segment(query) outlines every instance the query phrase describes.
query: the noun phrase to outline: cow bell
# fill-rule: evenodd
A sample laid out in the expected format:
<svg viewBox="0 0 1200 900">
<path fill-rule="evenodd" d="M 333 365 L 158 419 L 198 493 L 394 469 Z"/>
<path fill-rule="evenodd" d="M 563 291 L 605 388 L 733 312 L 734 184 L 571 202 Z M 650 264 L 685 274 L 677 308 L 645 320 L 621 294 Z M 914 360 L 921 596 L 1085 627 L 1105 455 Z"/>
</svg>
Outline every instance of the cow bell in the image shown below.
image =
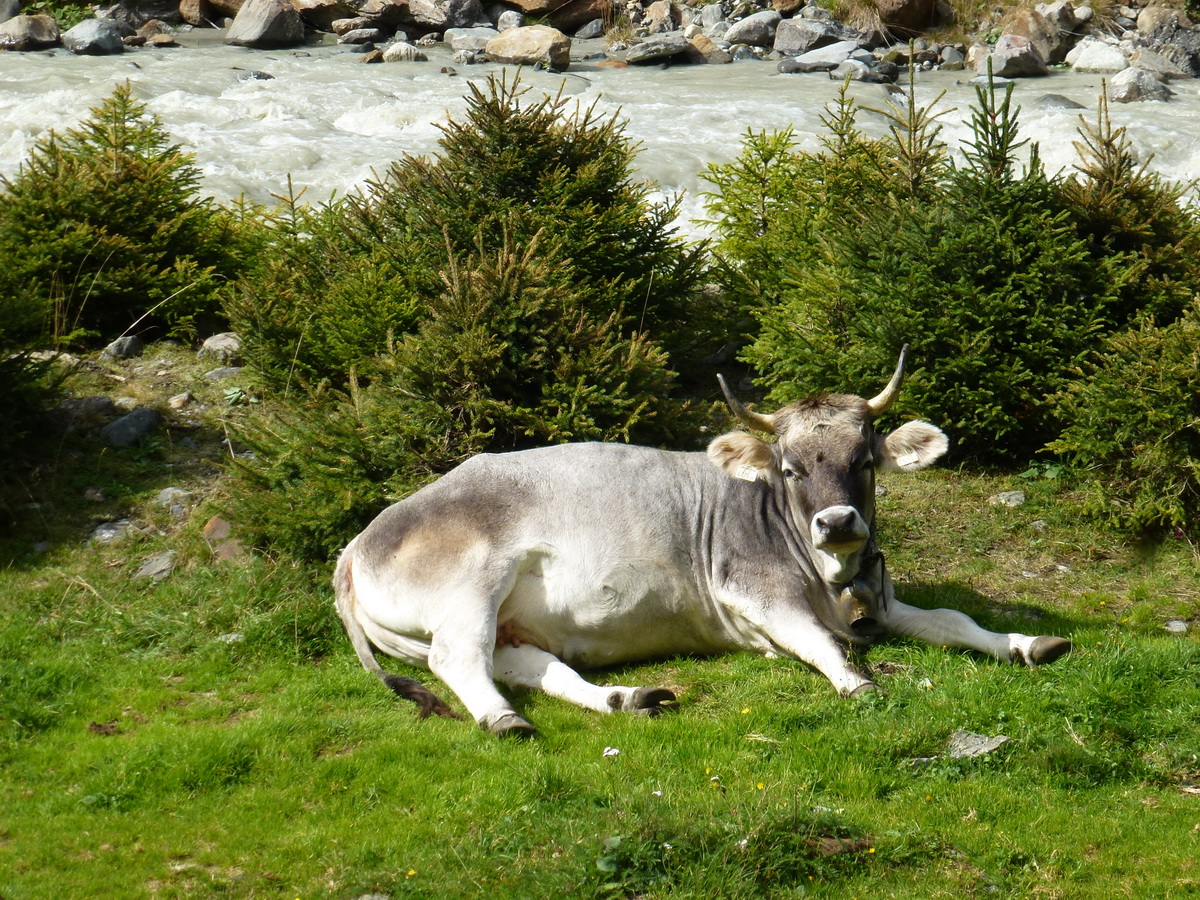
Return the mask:
<svg viewBox="0 0 1200 900">
<path fill-rule="evenodd" d="M 849 636 L 854 642 L 869 643 L 882 634 L 881 612 L 886 604 L 884 577 L 884 557 L 878 550 L 864 555 L 860 570 L 853 580 L 841 589 L 837 603 L 837 612 L 842 622 L 846 625 Z"/>
</svg>

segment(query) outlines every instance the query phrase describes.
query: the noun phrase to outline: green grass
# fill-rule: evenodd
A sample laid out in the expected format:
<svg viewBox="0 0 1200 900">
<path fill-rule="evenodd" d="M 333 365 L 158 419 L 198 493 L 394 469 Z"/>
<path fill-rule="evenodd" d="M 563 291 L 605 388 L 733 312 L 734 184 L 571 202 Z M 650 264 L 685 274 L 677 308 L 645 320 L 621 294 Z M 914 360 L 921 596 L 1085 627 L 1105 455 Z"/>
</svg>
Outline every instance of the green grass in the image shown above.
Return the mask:
<svg viewBox="0 0 1200 900">
<path fill-rule="evenodd" d="M 424 720 L 360 669 L 332 611 L 328 574 L 258 557 L 243 565 L 216 564 L 198 533 L 207 511 L 178 526 L 154 510 L 148 498 L 170 483 L 220 497 L 217 469 L 183 457 L 169 438 L 155 452 L 84 454 L 64 470 L 49 554 L 29 553 L 37 523 L 3 544 L 9 563 L 0 581 L 0 898 L 209 897 L 354 898 L 375 892 L 391 897 L 830 897 L 1184 897 L 1200 892 L 1200 652 L 1195 627 L 1182 637 L 1162 630 L 1166 618 L 1200 621 L 1198 558 L 1184 542 L 1139 549 L 1081 522 L 1065 482 L 940 471 L 888 478 L 879 513 L 889 564 L 908 603 L 961 607 L 991 628 L 1068 635 L 1078 652 L 1040 670 L 1024 670 L 965 653 L 896 640 L 871 648 L 864 658 L 886 693 L 842 702 L 823 678 L 796 662 L 736 655 L 718 659 L 675 659 L 592 675 L 599 680 L 672 686 L 681 695 L 679 712 L 651 720 L 593 714 L 538 694 L 517 694 L 514 704 L 542 730 L 533 742 L 497 741 L 465 721 Z M 107 471 L 115 504 L 153 529 L 133 545 L 99 548 L 83 544 L 96 510 L 67 500 Z M 940 758 L 949 735 L 959 729 L 1011 738 L 991 757 L 960 762 Z M 179 550 L 181 566 L 161 585 L 131 578 L 143 559 L 167 546 Z M 1016 509 L 988 505 L 990 494 L 1026 489 L 1029 501 Z M 199 457 L 213 449 L 198 430 Z M 211 415 L 228 414 L 213 395 Z"/>
</svg>

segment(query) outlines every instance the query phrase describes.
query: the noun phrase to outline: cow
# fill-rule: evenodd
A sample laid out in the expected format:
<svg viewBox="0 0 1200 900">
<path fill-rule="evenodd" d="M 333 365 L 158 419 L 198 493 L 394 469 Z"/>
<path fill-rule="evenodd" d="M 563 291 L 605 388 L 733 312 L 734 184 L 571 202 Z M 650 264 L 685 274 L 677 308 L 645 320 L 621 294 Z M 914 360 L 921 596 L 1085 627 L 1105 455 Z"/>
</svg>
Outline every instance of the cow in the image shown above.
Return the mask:
<svg viewBox="0 0 1200 900">
<path fill-rule="evenodd" d="M 1060 637 L 989 633 L 958 610 L 922 610 L 898 601 L 875 537 L 875 472 L 918 471 L 947 452 L 946 434 L 930 423 L 910 420 L 886 436 L 872 425 L 896 400 L 905 367 L 906 347 L 886 388 L 873 399 L 826 393 L 789 404 L 770 415 L 749 410 L 719 381 L 734 414 L 747 429 L 719 435 L 704 452 L 679 452 L 615 443 L 580 443 L 473 457 L 437 481 L 385 510 L 341 551 L 333 580 L 337 609 L 362 665 L 422 712 L 458 716 L 421 682 L 383 671 L 376 651 L 431 670 L 459 699 L 480 726 L 497 735 L 532 735 L 535 727 L 515 711 L 496 684 L 539 690 L 592 710 L 654 715 L 677 699 L 666 687 L 591 685 L 575 671 L 685 654 L 710 655 L 740 650 L 799 659 L 824 674 L 842 696 L 854 697 L 877 686 L 848 660 L 848 648 L 868 644 L 886 631 L 1032 666 L 1052 662 L 1072 648 Z M 776 436 L 770 443 L 750 432 Z"/>
</svg>

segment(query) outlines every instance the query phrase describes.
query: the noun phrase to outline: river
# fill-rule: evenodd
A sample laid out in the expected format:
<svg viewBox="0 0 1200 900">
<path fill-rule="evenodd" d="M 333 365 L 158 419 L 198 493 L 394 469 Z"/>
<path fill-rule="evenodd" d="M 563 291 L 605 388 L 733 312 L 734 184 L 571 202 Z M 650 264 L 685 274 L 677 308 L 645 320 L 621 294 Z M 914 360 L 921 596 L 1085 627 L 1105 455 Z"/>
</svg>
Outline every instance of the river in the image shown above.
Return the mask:
<svg viewBox="0 0 1200 900">
<path fill-rule="evenodd" d="M 0 174 L 12 176 L 40 137 L 75 126 L 120 83 L 128 79 L 136 97 L 161 119 L 174 140 L 195 157 L 204 193 L 224 202 L 240 195 L 262 204 L 287 191 L 288 176 L 310 203 L 346 193 L 402 155 L 434 153 L 441 123 L 464 114 L 467 84 L 501 71 L 495 64 L 455 65 L 444 47 L 429 51 L 430 62 L 366 65 L 327 36 L 322 43 L 294 50 L 255 51 L 225 46 L 218 30 L 194 30 L 180 35 L 181 48 L 141 49 L 110 57 L 78 57 L 62 49 L 40 53 L 0 52 Z M 826 75 L 777 75 L 774 62 L 746 61 L 720 66 L 602 68 L 590 62 L 574 62 L 566 75 L 524 70 L 521 81 L 537 91 L 559 91 L 606 114 L 616 112 L 626 122 L 626 133 L 640 144 L 637 169 L 664 194 L 683 192 L 681 232 L 702 235 L 704 166 L 735 158 L 746 130 L 794 128 L 800 147 L 815 150 L 824 131 L 820 118 L 838 88 Z M 1171 180 L 1188 182 L 1200 176 L 1200 81 L 1173 82 L 1176 97 L 1168 103 L 1111 104 L 1114 124 L 1126 126 L 1139 156 Z M 1093 122 L 1102 78 L 1059 71 L 1049 77 L 1019 80 L 1014 93 L 1023 135 L 1036 142 L 1050 171 L 1071 168 L 1075 162 L 1080 110 L 1043 109 L 1042 97 L 1057 93 L 1083 104 Z M 954 155 L 969 136 L 968 114 L 975 96 L 969 72 L 923 72 L 917 79 L 918 102 L 926 103 L 944 92 L 937 108 L 946 109 L 941 136 Z M 864 106 L 881 107 L 885 98 L 879 85 L 856 85 L 852 91 Z M 858 121 L 869 134 L 883 132 L 882 116 L 864 111 Z"/>
</svg>

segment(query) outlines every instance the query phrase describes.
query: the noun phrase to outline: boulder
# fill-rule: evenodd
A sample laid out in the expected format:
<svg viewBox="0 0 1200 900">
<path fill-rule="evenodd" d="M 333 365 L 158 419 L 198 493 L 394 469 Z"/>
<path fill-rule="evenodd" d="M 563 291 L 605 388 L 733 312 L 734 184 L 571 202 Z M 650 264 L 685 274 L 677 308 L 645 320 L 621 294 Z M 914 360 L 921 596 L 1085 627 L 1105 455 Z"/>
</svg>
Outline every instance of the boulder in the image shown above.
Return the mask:
<svg viewBox="0 0 1200 900">
<path fill-rule="evenodd" d="M 936 8 L 936 0 L 877 0 L 876 6 L 882 25 L 902 36 L 922 33 L 932 24 Z"/>
<path fill-rule="evenodd" d="M 46 15 L 18 15 L 0 24 L 0 50 L 29 51 L 49 48 L 60 44 L 60 31 L 53 18 Z"/>
<path fill-rule="evenodd" d="M 1173 96 L 1173 92 L 1152 73 L 1146 70 L 1134 67 L 1129 67 L 1114 75 L 1108 82 L 1107 88 L 1109 99 L 1115 102 L 1125 103 L 1157 100 L 1165 102 Z"/>
<path fill-rule="evenodd" d="M 353 17 L 357 14 L 355 8 L 344 0 L 288 0 L 291 4 L 310 27 L 325 32 L 334 32 L 333 25 L 335 21 Z"/>
<path fill-rule="evenodd" d="M 1180 29 L 1191 29 L 1193 24 L 1185 11 L 1181 9 L 1155 6 L 1148 6 L 1140 11 L 1137 16 L 1137 31 L 1144 35 L 1153 35 L 1164 30 L 1171 32 Z"/>
<path fill-rule="evenodd" d="M 687 53 L 691 47 L 689 40 L 680 32 L 672 32 L 664 34 L 657 35 L 644 39 L 629 49 L 626 56 L 626 62 L 633 64 L 638 64 L 662 61 L 677 55 Z"/>
<path fill-rule="evenodd" d="M 132 447 L 158 429 L 163 420 L 162 415 L 152 408 L 141 407 L 115 420 L 100 430 L 100 439 L 111 447 Z"/>
<path fill-rule="evenodd" d="M 743 44 L 760 47 L 770 47 L 774 44 L 776 30 L 781 20 L 780 14 L 773 10 L 765 10 L 749 16 L 731 25 L 725 36 L 725 40 L 732 44 Z"/>
<path fill-rule="evenodd" d="M 556 29 L 546 26 L 534 25 L 510 29 L 499 33 L 485 44 L 484 51 L 489 59 L 496 63 L 522 65 L 534 65 L 539 64 L 556 71 L 565 71 L 570 63 L 571 39 Z"/>
<path fill-rule="evenodd" d="M 689 41 L 691 48 L 684 53 L 690 62 L 701 64 L 727 64 L 733 62 L 733 57 L 727 52 L 704 34 L 692 36 Z"/>
<path fill-rule="evenodd" d="M 496 29 L 501 32 L 515 28 L 519 28 L 525 26 L 525 19 L 522 13 L 515 10 L 505 10 L 496 19 Z"/>
<path fill-rule="evenodd" d="M 179 0 L 116 0 L 116 2 L 99 4 L 96 9 L 96 17 L 103 19 L 115 19 L 135 29 L 140 28 L 152 19 L 157 19 L 173 24 L 179 24 L 183 21 L 180 11 Z"/>
<path fill-rule="evenodd" d="M 226 35 L 225 44 L 257 49 L 268 49 L 295 46 L 303 43 L 305 38 L 305 26 L 299 12 L 285 0 L 247 0 L 236 16 Z"/>
<path fill-rule="evenodd" d="M 509 0 L 508 4 L 521 12 L 528 18 L 545 18 L 549 24 L 565 33 L 573 32 L 587 22 L 611 14 L 612 5 L 610 0 L 532 0 Z"/>
<path fill-rule="evenodd" d="M 782 20 L 776 29 L 773 49 L 787 56 L 798 56 L 815 49 L 845 40 L 855 40 L 854 31 L 836 23 L 800 18 Z"/>
<path fill-rule="evenodd" d="M 1004 28 L 1003 35 L 1014 35 L 1028 39 L 1038 51 L 1047 65 L 1054 65 L 1062 62 L 1071 47 L 1071 43 L 1068 39 L 1069 35 L 1062 32 L 1058 26 L 1034 9 L 1027 9 L 1019 12 L 1013 20 Z"/>
<path fill-rule="evenodd" d="M 488 23 L 490 21 L 487 17 L 479 0 L 437 0 L 437 5 L 443 13 L 446 28 L 467 28 Z"/>
<path fill-rule="evenodd" d="M 783 60 L 778 67 L 778 71 L 785 74 L 813 72 L 829 72 L 846 60 L 858 49 L 857 41 L 843 41 L 808 52 L 796 57 Z"/>
<path fill-rule="evenodd" d="M 127 26 L 123 26 L 113 19 L 93 19 L 83 20 L 61 35 L 61 41 L 66 48 L 76 55 L 110 55 L 124 52 L 125 48 L 122 37 L 133 30 Z"/>
<path fill-rule="evenodd" d="M 428 57 L 425 53 L 412 44 L 403 41 L 399 41 L 386 46 L 382 52 L 381 62 L 420 62 L 427 61 Z"/>
<path fill-rule="evenodd" d="M 580 40 L 588 40 L 600 38 L 605 34 L 606 30 L 603 19 L 593 19 L 580 26 L 574 33 L 574 38 Z"/>
<path fill-rule="evenodd" d="M 144 343 L 141 338 L 135 335 L 130 335 L 118 338 L 105 347 L 101 354 L 105 356 L 116 359 L 125 359 L 139 357 L 144 353 Z M 64 45 L 67 38 L 64 34 Z"/>
<path fill-rule="evenodd" d="M 644 10 L 643 25 L 649 34 L 663 33 L 678 30 L 681 25 L 681 18 L 678 10 L 670 0 L 656 0 Z"/>
<path fill-rule="evenodd" d="M 1050 74 L 1045 60 L 1031 41 L 1027 38 L 1012 34 L 1005 34 L 998 39 L 991 53 L 981 59 L 977 67 L 977 72 L 982 75 L 987 75 L 989 59 L 992 66 L 992 74 L 997 77 L 1010 78 L 1041 76 Z"/>
<path fill-rule="evenodd" d="M 1102 41 L 1088 41 L 1077 46 L 1067 58 L 1075 71 L 1097 74 L 1111 74 L 1119 72 L 1128 67 L 1128 61 L 1120 50 Z"/>
<path fill-rule="evenodd" d="M 476 27 L 472 28 L 448 28 L 443 35 L 443 40 L 453 51 L 484 51 L 489 41 L 498 36 L 499 32 L 495 29 L 490 27 Z"/>
<path fill-rule="evenodd" d="M 1146 47 L 1137 47 L 1129 58 L 1130 66 L 1148 71 L 1162 79 L 1195 77 L 1197 72 L 1193 71 L 1187 60 L 1158 50 Z"/>
<path fill-rule="evenodd" d="M 353 29 L 337 37 L 337 44 L 363 45 L 385 42 L 389 37 L 388 32 L 384 29 L 373 27 Z"/>
<path fill-rule="evenodd" d="M 5 22 L 20 14 L 20 0 L 0 0 L 0 23 Z"/>
<path fill-rule="evenodd" d="M 180 17 L 184 23 L 197 27 L 212 27 L 217 20 L 221 18 L 221 12 L 208 0 L 181 0 L 179 7 Z"/>
<path fill-rule="evenodd" d="M 806 0 L 772 0 L 771 7 L 785 18 L 795 16 L 805 5 Z"/>
</svg>

